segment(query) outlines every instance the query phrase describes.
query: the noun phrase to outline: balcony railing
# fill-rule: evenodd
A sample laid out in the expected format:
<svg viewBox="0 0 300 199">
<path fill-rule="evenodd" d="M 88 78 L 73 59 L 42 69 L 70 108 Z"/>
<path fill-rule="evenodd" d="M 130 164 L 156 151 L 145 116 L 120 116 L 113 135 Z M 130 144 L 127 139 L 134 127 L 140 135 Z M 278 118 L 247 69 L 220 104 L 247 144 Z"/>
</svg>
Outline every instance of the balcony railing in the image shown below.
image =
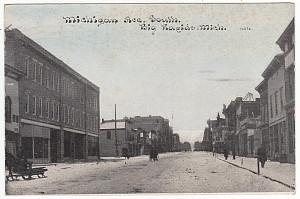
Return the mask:
<svg viewBox="0 0 300 199">
<path fill-rule="evenodd" d="M 295 48 L 293 47 L 285 56 L 285 67 L 286 69 L 290 67 L 290 66 L 294 64 L 295 58 Z"/>
</svg>

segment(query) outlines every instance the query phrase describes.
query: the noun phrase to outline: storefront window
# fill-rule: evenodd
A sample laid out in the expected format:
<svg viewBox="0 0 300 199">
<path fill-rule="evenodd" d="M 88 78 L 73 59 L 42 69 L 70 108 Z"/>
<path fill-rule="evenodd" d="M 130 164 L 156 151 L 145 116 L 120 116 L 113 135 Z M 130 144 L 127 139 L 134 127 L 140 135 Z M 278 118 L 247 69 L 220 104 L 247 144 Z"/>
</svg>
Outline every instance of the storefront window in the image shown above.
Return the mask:
<svg viewBox="0 0 300 199">
<path fill-rule="evenodd" d="M 97 156 L 98 152 L 98 137 L 90 136 L 88 136 L 88 156 Z"/>
<path fill-rule="evenodd" d="M 37 158 L 48 158 L 48 140 L 47 138 L 35 137 L 34 138 L 34 157 Z"/>
<path fill-rule="evenodd" d="M 23 137 L 21 141 L 22 147 L 20 153 L 21 156 L 25 155 L 23 156 L 26 158 L 30 158 L 30 160 L 33 156 L 33 147 L 32 149 L 33 145 L 33 141 L 32 137 Z"/>
<path fill-rule="evenodd" d="M 70 133 L 65 132 L 64 135 L 64 157 L 70 157 L 71 152 L 70 149 L 71 149 L 70 142 L 71 140 Z"/>
</svg>

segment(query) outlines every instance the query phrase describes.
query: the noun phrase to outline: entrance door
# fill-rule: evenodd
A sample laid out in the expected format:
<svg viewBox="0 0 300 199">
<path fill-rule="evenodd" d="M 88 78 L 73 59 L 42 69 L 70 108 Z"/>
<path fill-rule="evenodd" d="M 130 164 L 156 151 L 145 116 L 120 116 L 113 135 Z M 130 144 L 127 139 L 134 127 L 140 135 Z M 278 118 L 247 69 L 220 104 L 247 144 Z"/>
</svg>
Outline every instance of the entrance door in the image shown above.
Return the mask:
<svg viewBox="0 0 300 199">
<path fill-rule="evenodd" d="M 51 157 L 50 155 L 51 159 L 51 162 L 55 163 L 56 161 L 57 163 L 57 154 L 58 138 L 58 132 L 55 130 L 51 130 L 50 135 L 50 147 L 51 155 L 50 153 Z"/>
</svg>

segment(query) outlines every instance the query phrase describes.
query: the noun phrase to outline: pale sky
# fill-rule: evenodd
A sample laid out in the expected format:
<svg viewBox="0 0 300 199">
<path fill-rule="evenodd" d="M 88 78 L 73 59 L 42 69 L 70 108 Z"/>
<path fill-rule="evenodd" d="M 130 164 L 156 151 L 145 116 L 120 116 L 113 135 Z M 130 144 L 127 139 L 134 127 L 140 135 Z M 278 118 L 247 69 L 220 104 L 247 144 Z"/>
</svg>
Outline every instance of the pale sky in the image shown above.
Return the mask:
<svg viewBox="0 0 300 199">
<path fill-rule="evenodd" d="M 208 118 L 215 118 L 218 112 L 222 112 L 222 104 L 228 105 L 237 96 L 244 97 L 248 91 L 259 97 L 255 89 L 262 79 L 261 74 L 276 54 L 281 52 L 275 42 L 279 37 L 294 16 L 294 5 L 288 3 L 274 4 L 228 4 L 144 5 L 140 4 L 122 5 L 103 4 L 93 5 L 84 4 L 70 5 L 13 5 L 5 7 L 5 26 L 12 24 L 11 28 L 17 28 L 92 82 L 100 87 L 100 110 L 101 118 L 108 119 L 114 118 L 114 104 L 117 104 L 118 118 L 137 116 L 160 115 L 169 119 L 175 133 L 179 133 L 182 141 L 188 141 L 193 142 L 201 139 Z M 147 20 L 150 15 L 163 18 L 173 16 L 181 20 L 183 24 L 195 25 L 208 24 L 219 24 L 227 27 L 227 31 L 211 31 L 178 32 L 156 31 L 154 35 L 149 32 L 139 30 L 138 24 L 122 24 L 123 19 L 128 16 L 141 18 Z M 78 16 L 82 17 L 113 18 L 120 19 L 122 23 L 101 25 L 89 24 L 64 24 L 63 16 Z M 251 31 L 243 31 L 239 29 L 246 26 L 250 27 Z"/>
</svg>

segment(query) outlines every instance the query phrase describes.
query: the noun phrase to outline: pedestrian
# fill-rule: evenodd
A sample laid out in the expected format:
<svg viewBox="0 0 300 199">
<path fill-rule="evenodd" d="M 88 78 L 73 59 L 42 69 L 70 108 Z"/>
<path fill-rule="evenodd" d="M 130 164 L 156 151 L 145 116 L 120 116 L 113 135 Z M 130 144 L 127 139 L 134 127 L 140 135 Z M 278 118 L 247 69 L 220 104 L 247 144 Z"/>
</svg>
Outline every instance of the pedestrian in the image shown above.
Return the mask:
<svg viewBox="0 0 300 199">
<path fill-rule="evenodd" d="M 154 161 L 158 161 L 158 152 L 155 148 L 153 151 L 153 159 Z"/>
<path fill-rule="evenodd" d="M 257 152 L 258 157 L 258 161 L 261 163 L 261 167 L 264 168 L 265 162 L 267 161 L 267 157 L 265 147 L 263 146 L 259 148 Z"/>
<path fill-rule="evenodd" d="M 228 151 L 226 147 L 224 150 L 224 155 L 226 161 L 228 157 Z"/>
<path fill-rule="evenodd" d="M 235 146 L 232 151 L 233 159 L 234 161 L 235 159 L 236 154 L 235 151 Z"/>
</svg>

